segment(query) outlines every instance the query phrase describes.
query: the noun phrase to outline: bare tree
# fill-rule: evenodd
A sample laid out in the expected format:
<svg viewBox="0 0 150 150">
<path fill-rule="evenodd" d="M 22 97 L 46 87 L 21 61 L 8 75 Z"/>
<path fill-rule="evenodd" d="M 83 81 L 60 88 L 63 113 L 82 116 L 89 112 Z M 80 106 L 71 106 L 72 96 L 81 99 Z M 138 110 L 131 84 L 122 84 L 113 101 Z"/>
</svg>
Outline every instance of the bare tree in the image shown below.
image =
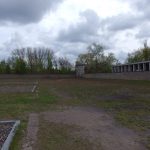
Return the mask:
<svg viewBox="0 0 150 150">
<path fill-rule="evenodd" d="M 73 66 L 69 61 L 67 58 L 64 58 L 62 57 L 58 59 L 59 69 L 63 71 L 71 71 L 71 70 Z"/>
</svg>

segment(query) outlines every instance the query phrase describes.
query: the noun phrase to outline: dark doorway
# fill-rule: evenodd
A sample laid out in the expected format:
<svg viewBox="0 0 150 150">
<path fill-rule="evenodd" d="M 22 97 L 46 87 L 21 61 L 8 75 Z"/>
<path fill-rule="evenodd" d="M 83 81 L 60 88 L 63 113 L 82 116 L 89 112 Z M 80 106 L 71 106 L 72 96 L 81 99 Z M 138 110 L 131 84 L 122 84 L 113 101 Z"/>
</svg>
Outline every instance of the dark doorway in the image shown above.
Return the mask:
<svg viewBox="0 0 150 150">
<path fill-rule="evenodd" d="M 145 71 L 149 71 L 149 63 L 145 63 Z"/>
<path fill-rule="evenodd" d="M 133 65 L 130 65 L 132 66 L 128 66 L 130 67 L 130 71 L 133 72 Z"/>
</svg>

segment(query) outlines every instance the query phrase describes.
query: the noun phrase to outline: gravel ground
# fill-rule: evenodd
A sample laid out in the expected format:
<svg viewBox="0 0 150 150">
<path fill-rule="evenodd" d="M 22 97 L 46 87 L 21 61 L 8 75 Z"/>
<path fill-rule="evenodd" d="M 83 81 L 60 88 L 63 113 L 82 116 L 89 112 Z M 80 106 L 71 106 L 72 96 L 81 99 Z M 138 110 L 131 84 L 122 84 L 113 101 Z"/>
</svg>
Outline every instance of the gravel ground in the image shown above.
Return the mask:
<svg viewBox="0 0 150 150">
<path fill-rule="evenodd" d="M 0 123 L 0 149 L 1 149 L 10 132 L 12 130 L 14 123 L 15 122 L 8 122 L 4 123 Z"/>
<path fill-rule="evenodd" d="M 0 93 L 28 93 L 32 92 L 33 86 L 34 85 L 2 85 L 4 86 L 0 86 Z"/>
</svg>

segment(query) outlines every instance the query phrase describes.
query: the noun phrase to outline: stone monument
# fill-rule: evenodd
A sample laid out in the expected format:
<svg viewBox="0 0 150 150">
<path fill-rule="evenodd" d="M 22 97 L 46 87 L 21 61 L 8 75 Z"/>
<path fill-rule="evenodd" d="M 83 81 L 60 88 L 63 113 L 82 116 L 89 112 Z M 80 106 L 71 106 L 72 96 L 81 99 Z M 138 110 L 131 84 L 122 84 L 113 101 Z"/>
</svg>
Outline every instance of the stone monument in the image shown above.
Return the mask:
<svg viewBox="0 0 150 150">
<path fill-rule="evenodd" d="M 76 63 L 76 77 L 82 78 L 84 76 L 85 72 L 85 65 L 86 64 Z"/>
</svg>

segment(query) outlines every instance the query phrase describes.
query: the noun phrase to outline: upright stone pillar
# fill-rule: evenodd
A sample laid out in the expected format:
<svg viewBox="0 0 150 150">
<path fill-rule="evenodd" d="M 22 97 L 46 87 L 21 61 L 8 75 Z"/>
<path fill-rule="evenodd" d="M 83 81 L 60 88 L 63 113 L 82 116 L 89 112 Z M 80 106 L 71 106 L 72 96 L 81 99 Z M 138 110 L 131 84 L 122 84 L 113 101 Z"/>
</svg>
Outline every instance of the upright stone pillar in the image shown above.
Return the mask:
<svg viewBox="0 0 150 150">
<path fill-rule="evenodd" d="M 84 76 L 85 72 L 85 64 L 76 64 L 76 77 L 82 78 Z"/>
<path fill-rule="evenodd" d="M 137 66 L 138 64 L 138 71 L 140 71 L 140 64 L 138 62 Z"/>
<path fill-rule="evenodd" d="M 143 71 L 145 71 L 145 63 L 143 63 Z"/>
</svg>

